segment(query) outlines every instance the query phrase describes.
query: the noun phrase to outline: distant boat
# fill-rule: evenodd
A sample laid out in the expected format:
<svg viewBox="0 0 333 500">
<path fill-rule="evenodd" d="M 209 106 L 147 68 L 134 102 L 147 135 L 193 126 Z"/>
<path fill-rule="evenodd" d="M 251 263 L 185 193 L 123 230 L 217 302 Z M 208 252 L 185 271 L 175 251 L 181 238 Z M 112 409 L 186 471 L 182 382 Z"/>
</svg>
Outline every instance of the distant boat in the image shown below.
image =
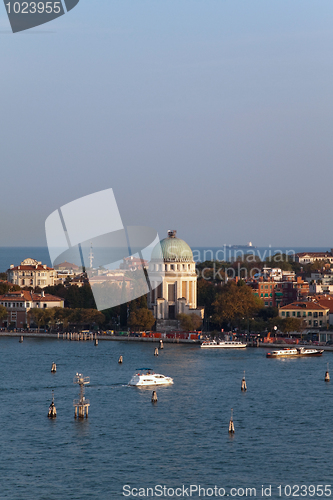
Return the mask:
<svg viewBox="0 0 333 500">
<path fill-rule="evenodd" d="M 323 352 L 323 350 L 313 349 L 307 349 L 303 347 L 298 347 L 300 348 L 286 348 L 282 350 L 274 351 L 267 353 L 266 356 L 268 358 L 294 357 L 315 356 L 321 356 Z"/>
<path fill-rule="evenodd" d="M 217 341 L 213 340 L 211 341 L 203 341 L 201 345 L 199 346 L 202 348 L 245 348 L 247 347 L 247 343 L 239 341 L 227 341 L 229 340 L 221 341 Z"/>
<path fill-rule="evenodd" d="M 253 242 L 248 242 L 247 244 L 241 245 L 230 245 L 230 248 L 234 249 L 251 248 L 258 248 L 251 243 Z"/>
</svg>

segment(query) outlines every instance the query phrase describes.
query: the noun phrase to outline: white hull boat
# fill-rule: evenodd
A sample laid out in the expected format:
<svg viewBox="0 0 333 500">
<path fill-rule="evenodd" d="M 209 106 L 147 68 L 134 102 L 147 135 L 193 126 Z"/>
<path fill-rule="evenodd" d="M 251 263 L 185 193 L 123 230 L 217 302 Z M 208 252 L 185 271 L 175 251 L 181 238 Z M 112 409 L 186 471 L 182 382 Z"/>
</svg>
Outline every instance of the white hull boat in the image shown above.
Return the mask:
<svg viewBox="0 0 333 500">
<path fill-rule="evenodd" d="M 243 342 L 239 341 L 218 341 L 212 340 L 214 341 L 205 341 L 201 344 L 200 348 L 246 348 L 247 344 Z"/>
<path fill-rule="evenodd" d="M 268 358 L 275 358 L 296 357 L 300 357 L 311 356 L 309 357 L 317 356 L 321 356 L 323 352 L 323 350 L 313 349 L 307 349 L 303 347 L 298 347 L 296 348 L 286 348 L 282 350 L 279 350 L 267 353 L 266 356 Z"/>
<path fill-rule="evenodd" d="M 151 369 L 139 369 L 137 373 L 133 376 L 129 382 L 129 386 L 145 387 L 163 385 L 172 385 L 174 380 L 170 377 L 165 376 L 161 374 L 154 373 Z"/>
</svg>

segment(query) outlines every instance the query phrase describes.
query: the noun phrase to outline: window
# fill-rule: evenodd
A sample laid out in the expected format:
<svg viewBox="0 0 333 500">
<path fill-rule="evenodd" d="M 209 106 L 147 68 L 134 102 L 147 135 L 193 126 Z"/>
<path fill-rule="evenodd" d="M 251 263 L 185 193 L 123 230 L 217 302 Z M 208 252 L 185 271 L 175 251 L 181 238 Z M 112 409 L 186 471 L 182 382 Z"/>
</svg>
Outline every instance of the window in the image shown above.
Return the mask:
<svg viewBox="0 0 333 500">
<path fill-rule="evenodd" d="M 294 317 L 296 316 L 296 312 L 294 310 L 292 313 L 293 318 Z"/>
<path fill-rule="evenodd" d="M 282 317 L 286 316 L 285 315 L 285 311 L 282 311 Z"/>
<path fill-rule="evenodd" d="M 297 317 L 301 317 L 301 314 L 299 310 L 297 313 Z"/>
<path fill-rule="evenodd" d="M 319 312 L 319 316 L 323 316 L 323 312 Z"/>
<path fill-rule="evenodd" d="M 308 316 L 312 316 L 312 312 L 310 310 L 308 313 Z"/>
<path fill-rule="evenodd" d="M 308 322 L 309 326 L 311 326 L 312 322 L 310 319 Z"/>
</svg>

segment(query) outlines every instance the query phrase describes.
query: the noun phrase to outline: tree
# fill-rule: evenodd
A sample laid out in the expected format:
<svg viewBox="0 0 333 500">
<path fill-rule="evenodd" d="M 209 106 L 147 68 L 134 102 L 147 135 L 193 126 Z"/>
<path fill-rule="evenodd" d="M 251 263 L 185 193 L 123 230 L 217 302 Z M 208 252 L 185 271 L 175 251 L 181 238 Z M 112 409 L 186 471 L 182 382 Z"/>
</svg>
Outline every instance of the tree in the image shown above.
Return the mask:
<svg viewBox="0 0 333 500">
<path fill-rule="evenodd" d="M 304 320 L 296 318 L 291 317 L 283 319 L 282 319 L 279 326 L 281 331 L 288 334 L 291 332 L 300 332 L 302 331 L 304 327 L 303 321 Z"/>
<path fill-rule="evenodd" d="M 30 323 L 31 319 L 36 325 L 37 323 L 38 331 L 39 333 L 40 328 L 44 323 L 45 325 L 46 317 L 45 310 L 40 308 L 31 308 L 28 313 L 29 323 Z"/>
<path fill-rule="evenodd" d="M 4 306 L 0 305 L 0 322 L 7 318 L 8 314 L 8 311 L 7 310 Z"/>
<path fill-rule="evenodd" d="M 56 324 L 62 324 L 63 328 L 63 329 L 67 330 L 69 323 L 70 316 L 72 315 L 73 311 L 73 310 L 69 308 L 65 308 L 55 307 L 54 309 L 53 307 L 54 315 L 54 320 Z"/>
<path fill-rule="evenodd" d="M 141 308 L 134 311 L 133 310 L 130 314 L 128 321 L 129 326 L 130 326 L 135 329 L 144 330 L 150 330 L 154 324 L 155 323 L 155 319 L 151 311 L 145 308 Z"/>
<path fill-rule="evenodd" d="M 217 293 L 220 287 L 215 286 L 215 284 L 203 279 L 199 279 L 197 285 L 198 306 L 203 306 L 205 309 L 205 315 L 209 316 L 213 315 L 214 311 L 213 303 L 216 299 Z"/>
<path fill-rule="evenodd" d="M 177 318 L 180 322 L 181 326 L 182 329 L 186 331 L 193 331 L 197 330 L 201 327 L 202 323 L 202 319 L 196 314 L 195 313 L 187 314 L 182 313 L 177 316 Z"/>
<path fill-rule="evenodd" d="M 81 309 L 82 320 L 84 324 L 88 324 L 90 328 L 94 325 L 96 324 L 100 325 L 104 323 L 105 319 L 105 318 L 104 314 L 99 311 L 95 309 L 83 309 L 82 311 Z"/>
<path fill-rule="evenodd" d="M 251 288 L 240 281 L 240 283 L 230 282 L 223 286 L 221 292 L 217 297 L 213 304 L 215 313 L 214 314 L 213 319 L 217 324 L 221 325 L 225 322 L 230 323 L 236 322 L 244 318 L 248 318 L 254 315 L 263 305 L 262 301 L 254 295 Z"/>
</svg>

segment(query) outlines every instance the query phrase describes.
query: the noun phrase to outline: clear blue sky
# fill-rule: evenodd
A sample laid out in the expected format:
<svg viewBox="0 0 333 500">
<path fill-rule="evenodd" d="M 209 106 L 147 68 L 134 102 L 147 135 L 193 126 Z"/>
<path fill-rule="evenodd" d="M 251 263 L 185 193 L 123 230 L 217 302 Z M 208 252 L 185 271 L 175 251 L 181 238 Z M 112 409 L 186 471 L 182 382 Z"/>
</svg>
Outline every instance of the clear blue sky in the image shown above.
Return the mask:
<svg viewBox="0 0 333 500">
<path fill-rule="evenodd" d="M 163 238 L 168 228 L 179 230 L 177 234 L 191 245 L 214 246 L 252 241 L 255 245 L 333 246 L 332 230 L 333 148 L 332 134 L 333 116 L 333 0 L 310 1 L 304 0 L 82 0 L 71 12 L 50 23 L 30 31 L 12 35 L 4 6 L 0 4 L 0 118 L 1 190 L 0 245 L 45 245 L 44 221 L 51 212 L 74 199 L 102 189 L 113 187 L 124 224 L 152 226 Z"/>
</svg>

